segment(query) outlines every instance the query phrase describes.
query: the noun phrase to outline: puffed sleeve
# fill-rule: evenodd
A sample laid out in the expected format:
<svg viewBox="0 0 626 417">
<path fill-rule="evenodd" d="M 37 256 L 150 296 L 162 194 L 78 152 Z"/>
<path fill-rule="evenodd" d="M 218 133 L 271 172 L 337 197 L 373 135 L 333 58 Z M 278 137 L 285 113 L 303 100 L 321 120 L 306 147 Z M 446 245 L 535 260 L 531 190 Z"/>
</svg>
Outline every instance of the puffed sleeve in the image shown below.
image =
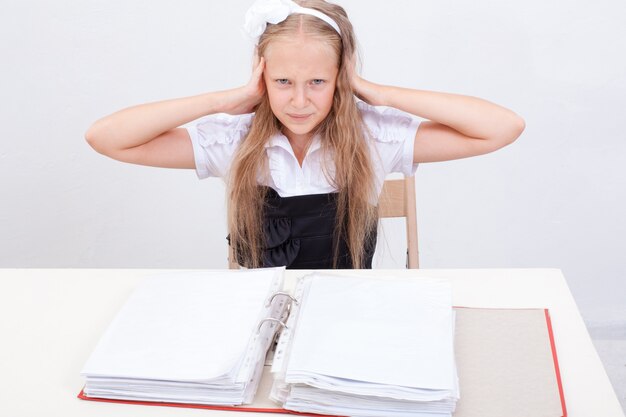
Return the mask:
<svg viewBox="0 0 626 417">
<path fill-rule="evenodd" d="M 188 131 L 192 144 L 197 176 L 201 179 L 209 177 L 224 177 L 230 168 L 233 156 L 240 142 L 245 138 L 253 119 L 254 114 L 236 115 L 230 115 L 221 113 L 204 117 L 183 127 Z"/>
<path fill-rule="evenodd" d="M 394 172 L 399 172 L 409 176 L 413 175 L 418 165 L 413 163 L 413 153 L 415 137 L 420 122 L 417 117 L 405 112 L 390 107 L 372 106 L 364 102 L 358 102 L 357 105 L 361 113 L 366 130 L 366 135 L 370 136 L 374 159 L 378 159 L 379 165 L 385 175 Z"/>
</svg>

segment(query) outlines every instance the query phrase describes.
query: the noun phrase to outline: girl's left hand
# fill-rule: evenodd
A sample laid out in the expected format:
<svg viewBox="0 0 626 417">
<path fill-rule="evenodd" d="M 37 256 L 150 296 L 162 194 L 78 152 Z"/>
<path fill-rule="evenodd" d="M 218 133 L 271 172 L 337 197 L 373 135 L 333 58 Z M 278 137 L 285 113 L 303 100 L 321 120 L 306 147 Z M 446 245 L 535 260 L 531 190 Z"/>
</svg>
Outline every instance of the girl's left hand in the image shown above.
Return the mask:
<svg viewBox="0 0 626 417">
<path fill-rule="evenodd" d="M 381 92 L 382 90 L 381 86 L 364 79 L 357 74 L 356 67 L 356 57 L 354 56 L 348 61 L 347 65 L 348 75 L 350 79 L 350 84 L 355 95 L 360 99 L 373 106 L 384 105 Z"/>
</svg>

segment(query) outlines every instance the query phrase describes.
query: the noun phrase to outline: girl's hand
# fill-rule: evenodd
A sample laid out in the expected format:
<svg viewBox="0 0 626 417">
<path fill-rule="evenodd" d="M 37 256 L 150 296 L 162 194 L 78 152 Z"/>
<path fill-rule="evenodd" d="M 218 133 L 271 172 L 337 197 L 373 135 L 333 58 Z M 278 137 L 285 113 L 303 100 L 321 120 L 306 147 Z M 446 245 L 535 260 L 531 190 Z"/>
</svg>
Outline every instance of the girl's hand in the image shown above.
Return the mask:
<svg viewBox="0 0 626 417">
<path fill-rule="evenodd" d="M 229 99 L 230 103 L 227 108 L 226 113 L 234 115 L 245 114 L 254 112 L 256 108 L 261 101 L 266 91 L 265 82 L 263 78 L 263 73 L 265 65 L 265 58 L 256 56 L 252 75 L 249 82 L 245 86 L 232 90 L 231 91 L 232 95 Z"/>
<path fill-rule="evenodd" d="M 382 94 L 382 90 L 381 86 L 364 79 L 357 74 L 356 67 L 356 58 L 354 55 L 351 60 L 347 62 L 348 66 L 347 68 L 351 86 L 355 95 L 360 99 L 373 106 L 381 105 L 385 105 Z"/>
</svg>

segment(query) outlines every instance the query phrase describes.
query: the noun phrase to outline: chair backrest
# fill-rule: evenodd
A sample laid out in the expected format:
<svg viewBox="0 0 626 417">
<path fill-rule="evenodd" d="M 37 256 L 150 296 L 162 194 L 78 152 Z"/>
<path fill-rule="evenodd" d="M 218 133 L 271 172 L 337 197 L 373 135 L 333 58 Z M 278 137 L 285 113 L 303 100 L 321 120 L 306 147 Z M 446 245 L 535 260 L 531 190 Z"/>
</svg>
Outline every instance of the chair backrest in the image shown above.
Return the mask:
<svg viewBox="0 0 626 417">
<path fill-rule="evenodd" d="M 379 218 L 405 217 L 407 237 L 407 266 L 410 270 L 419 268 L 419 257 L 417 233 L 416 203 L 415 188 L 415 181 L 414 177 L 406 177 L 402 179 L 385 180 L 379 199 Z M 228 260 L 230 269 L 238 269 L 239 265 L 234 259 L 232 248 L 229 246 L 229 255 Z"/>
<path fill-rule="evenodd" d="M 238 263 L 234 260 L 234 255 L 232 247 L 229 244 L 228 249 L 228 259 L 229 269 L 239 269 L 240 267 Z"/>
<path fill-rule="evenodd" d="M 379 199 L 379 218 L 405 217 L 407 240 L 407 266 L 410 270 L 419 268 L 419 256 L 417 232 L 416 198 L 415 191 L 415 178 L 412 176 L 401 179 L 385 180 Z"/>
</svg>

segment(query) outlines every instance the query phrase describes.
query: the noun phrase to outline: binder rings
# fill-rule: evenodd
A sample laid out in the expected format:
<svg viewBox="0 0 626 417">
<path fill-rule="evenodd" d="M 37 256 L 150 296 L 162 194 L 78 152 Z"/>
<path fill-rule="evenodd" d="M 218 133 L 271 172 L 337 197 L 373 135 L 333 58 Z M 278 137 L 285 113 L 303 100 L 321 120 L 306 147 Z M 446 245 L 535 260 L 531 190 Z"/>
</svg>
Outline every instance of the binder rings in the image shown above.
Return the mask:
<svg viewBox="0 0 626 417">
<path fill-rule="evenodd" d="M 256 271 L 226 271 L 215 273 L 177 273 L 172 276 L 152 277 L 139 287 L 103 336 L 83 371 L 87 378 L 86 388 L 78 395 L 83 400 L 166 406 L 311 415 L 341 415 L 342 410 L 350 411 L 345 415 L 409 415 L 440 416 L 451 415 L 459 391 L 445 389 L 457 377 L 440 365 L 435 366 L 434 377 L 443 388 L 439 399 L 417 413 L 415 406 L 397 397 L 422 395 L 419 389 L 410 391 L 410 384 L 429 382 L 420 375 L 399 372 L 404 384 L 389 390 L 383 379 L 399 377 L 379 366 L 388 359 L 383 358 L 357 367 L 355 378 L 338 392 L 316 383 L 320 376 L 305 381 L 310 375 L 298 375 L 285 386 L 285 363 L 290 361 L 295 339 L 314 348 L 294 348 L 306 354 L 295 361 L 314 362 L 314 366 L 338 366 L 319 354 L 335 348 L 334 354 L 341 354 L 341 335 L 358 339 L 353 360 L 367 360 L 377 349 L 362 344 L 375 333 L 380 336 L 375 344 L 393 344 L 392 333 L 384 334 L 384 315 L 368 316 L 369 311 L 386 312 L 387 307 L 378 310 L 364 303 L 385 304 L 381 301 L 363 301 L 374 295 L 376 300 L 394 298 L 399 305 L 405 299 L 394 291 L 411 281 L 445 294 L 446 282 L 425 279 L 401 280 L 390 278 L 373 280 L 315 274 L 300 281 L 293 295 L 282 291 L 282 269 Z M 458 371 L 460 398 L 453 415 L 462 417 L 519 416 L 537 415 L 567 416 L 548 311 L 539 309 L 522 310 L 455 308 L 453 326 L 446 329 L 454 335 L 453 363 Z M 145 341 L 147 333 L 163 331 L 170 334 L 186 316 L 190 333 L 207 333 L 210 337 L 189 340 L 199 344 L 223 339 L 225 334 L 209 334 L 220 328 L 216 321 L 232 326 L 235 318 L 225 316 L 240 308 L 247 309 L 236 320 L 247 320 L 247 338 L 234 332 L 238 339 L 227 346 L 232 355 L 227 365 L 207 376 L 190 375 L 176 368 L 190 363 L 177 362 L 169 369 L 160 369 L 162 364 L 153 367 L 148 359 L 159 361 L 158 354 L 142 346 L 130 346 L 138 352 L 115 353 L 115 349 L 125 351 L 123 340 L 140 327 L 145 330 L 136 336 Z M 148 371 L 146 376 L 162 383 L 165 371 L 176 374 L 165 391 L 157 384 L 156 395 L 136 399 L 131 395 L 113 395 L 93 388 L 106 388 L 108 365 L 102 367 L 97 356 L 115 357 L 117 381 L 136 384 L 142 370 L 122 366 L 125 354 L 142 356 Z M 203 392 L 228 392 L 227 397 L 250 404 L 234 406 L 197 401 L 198 391 L 193 389 L 181 397 L 161 395 L 173 386 L 177 394 L 189 387 L 198 388 L 197 384 L 210 386 Z M 334 328 L 318 325 L 329 321 L 329 317 L 323 317 L 325 304 L 333 310 L 332 291 L 338 300 L 346 294 L 354 293 L 344 303 L 360 313 L 352 318 L 349 307 L 344 317 L 347 327 L 338 317 Z M 276 403 L 269 398 L 285 401 L 288 390 L 299 393 L 305 399 L 321 400 L 322 406 L 303 413 L 283 408 L 288 403 Z M 427 296 L 419 301 L 421 312 L 392 306 L 391 315 L 422 314 L 445 297 Z M 273 360 L 274 374 L 270 365 L 263 366 L 263 357 L 275 334 L 279 335 L 267 359 Z M 182 356 L 179 349 L 186 344 L 180 340 L 169 347 L 168 357 Z M 379 399 L 380 389 L 397 402 L 368 402 L 373 398 Z M 164 283 L 170 306 L 164 306 L 163 296 L 153 289 Z M 320 375 L 332 382 L 333 368 L 325 368 Z M 380 379 L 368 385 L 353 382 L 358 378 Z M 428 362 L 438 362 L 434 357 L 420 358 L 418 354 L 412 358 Z M 373 397 L 364 396 L 366 390 L 378 390 Z M 354 412 L 355 397 L 363 404 Z M 225 381 L 236 381 L 225 388 L 218 386 Z M 409 358 L 412 348 L 409 342 L 405 353 Z M 445 325 L 433 328 L 445 334 Z M 142 306 L 139 312 L 133 310 L 133 304 Z M 314 292 L 306 287 L 315 281 Z M 229 293 L 228 300 L 215 301 Z M 175 337 L 187 336 L 182 329 Z M 378 354 L 388 348 L 378 346 Z M 199 309 L 193 304 L 206 305 Z M 164 317 L 172 320 L 163 324 Z M 409 364 L 404 367 L 425 365 Z"/>
</svg>

